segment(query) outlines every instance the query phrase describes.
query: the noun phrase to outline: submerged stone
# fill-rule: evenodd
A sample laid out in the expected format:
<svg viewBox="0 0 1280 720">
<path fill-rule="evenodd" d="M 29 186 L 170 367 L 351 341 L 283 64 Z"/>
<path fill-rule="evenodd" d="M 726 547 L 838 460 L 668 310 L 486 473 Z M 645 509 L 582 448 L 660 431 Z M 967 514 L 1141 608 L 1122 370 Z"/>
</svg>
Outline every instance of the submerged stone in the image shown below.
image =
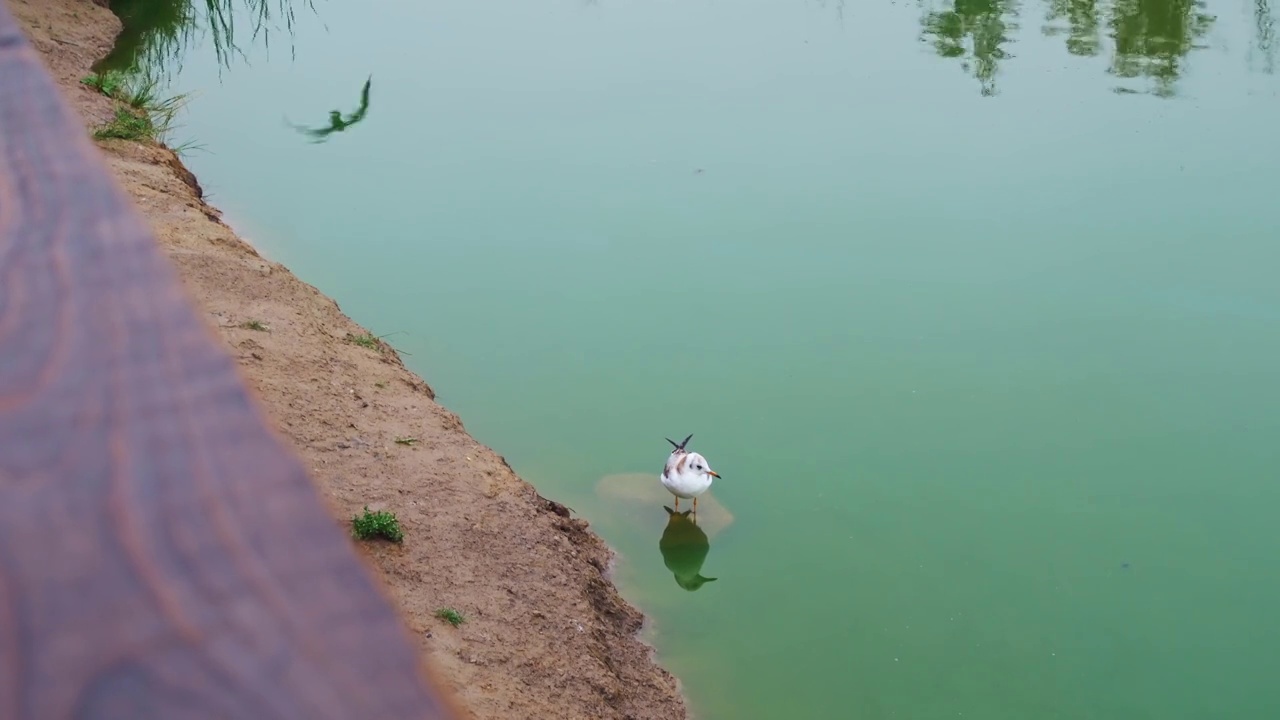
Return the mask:
<svg viewBox="0 0 1280 720">
<path fill-rule="evenodd" d="M 663 506 L 674 508 L 674 497 L 659 482 L 659 472 L 647 473 L 624 473 L 605 476 L 596 484 L 596 494 L 627 519 L 643 520 L 659 518 L 665 523 L 666 513 Z M 698 497 L 697 525 L 709 538 L 713 538 L 734 522 L 734 516 L 713 495 L 715 487 Z M 692 508 L 692 501 L 682 499 L 680 505 L 681 512 Z"/>
</svg>

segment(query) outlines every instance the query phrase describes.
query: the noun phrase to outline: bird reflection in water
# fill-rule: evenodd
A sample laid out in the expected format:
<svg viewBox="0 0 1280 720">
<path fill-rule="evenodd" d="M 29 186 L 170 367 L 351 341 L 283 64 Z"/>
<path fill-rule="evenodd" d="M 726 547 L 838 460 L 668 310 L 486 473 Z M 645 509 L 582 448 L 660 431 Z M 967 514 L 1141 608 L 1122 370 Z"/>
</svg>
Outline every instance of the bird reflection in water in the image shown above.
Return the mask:
<svg viewBox="0 0 1280 720">
<path fill-rule="evenodd" d="M 332 133 L 344 131 L 364 119 L 368 113 L 371 84 L 371 75 L 362 88 L 360 104 L 357 110 L 344 116 L 339 110 L 330 111 L 329 126 L 320 128 L 308 128 L 288 123 L 296 130 L 313 138 L 312 143 L 326 142 Z"/>
<path fill-rule="evenodd" d="M 703 584 L 717 579 L 704 577 L 700 573 L 710 548 L 708 536 L 697 524 L 690 511 L 678 512 L 669 507 L 663 506 L 668 514 L 668 522 L 659 541 L 659 547 L 665 565 L 673 574 L 677 584 L 682 588 L 691 592 L 700 589 Z"/>
</svg>

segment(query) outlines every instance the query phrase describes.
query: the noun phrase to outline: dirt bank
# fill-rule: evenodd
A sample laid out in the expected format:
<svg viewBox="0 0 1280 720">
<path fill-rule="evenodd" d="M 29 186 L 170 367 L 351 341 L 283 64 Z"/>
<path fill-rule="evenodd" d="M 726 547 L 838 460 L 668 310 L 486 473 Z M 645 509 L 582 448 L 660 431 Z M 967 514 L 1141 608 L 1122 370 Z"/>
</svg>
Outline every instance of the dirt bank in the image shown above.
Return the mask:
<svg viewBox="0 0 1280 720">
<path fill-rule="evenodd" d="M 622 600 L 606 575 L 610 551 L 586 525 L 517 477 L 502 458 L 470 437 L 457 416 L 434 402 L 431 387 L 405 368 L 389 347 L 366 347 L 349 340 L 368 332 L 343 314 L 334 302 L 240 240 L 202 199 L 198 182 L 171 151 L 157 146 L 117 140 L 98 142 L 117 178 L 149 221 L 199 307 L 203 309 L 284 435 L 291 439 L 343 529 L 364 505 L 397 513 L 406 533 L 403 545 L 363 545 L 425 651 L 475 718 L 523 720 L 549 718 L 683 718 L 687 714 L 674 677 L 653 663 L 651 650 L 638 639 L 642 614 Z M 102 0 L 7 0 L 66 95 L 91 127 L 112 116 L 112 101 L 78 82 L 109 49 L 121 25 Z M 456 629 L 433 615 L 445 606 L 461 610 L 467 621 Z"/>
</svg>

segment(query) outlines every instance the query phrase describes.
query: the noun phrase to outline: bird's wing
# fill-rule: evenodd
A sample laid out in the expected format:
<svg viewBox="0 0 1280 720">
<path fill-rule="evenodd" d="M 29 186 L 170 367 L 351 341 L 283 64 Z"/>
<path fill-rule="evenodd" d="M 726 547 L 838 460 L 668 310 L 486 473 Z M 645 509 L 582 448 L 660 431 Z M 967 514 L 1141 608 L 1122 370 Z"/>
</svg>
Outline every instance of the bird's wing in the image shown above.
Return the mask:
<svg viewBox="0 0 1280 720">
<path fill-rule="evenodd" d="M 285 123 L 299 133 L 309 135 L 320 140 L 333 132 L 333 128 L 312 128 L 296 124 L 289 121 L 286 116 Z"/>
<path fill-rule="evenodd" d="M 667 459 L 664 468 L 663 476 L 670 477 L 674 477 L 677 473 L 677 466 L 680 461 L 687 453 L 683 452 L 673 452 Z"/>
<path fill-rule="evenodd" d="M 371 75 L 362 88 L 360 105 L 356 111 L 347 117 L 347 122 L 352 123 L 357 122 L 363 119 L 367 113 L 369 107 L 369 103 L 371 83 Z"/>
</svg>

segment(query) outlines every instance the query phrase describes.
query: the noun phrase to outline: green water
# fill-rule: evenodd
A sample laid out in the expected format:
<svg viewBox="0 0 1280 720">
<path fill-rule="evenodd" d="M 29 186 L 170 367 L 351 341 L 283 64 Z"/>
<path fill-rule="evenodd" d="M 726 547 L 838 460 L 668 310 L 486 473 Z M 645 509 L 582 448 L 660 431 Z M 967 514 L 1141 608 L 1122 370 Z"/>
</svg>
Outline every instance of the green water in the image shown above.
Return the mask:
<svg viewBox="0 0 1280 720">
<path fill-rule="evenodd" d="M 175 87 L 199 92 L 177 136 L 206 146 L 188 161 L 236 229 L 400 348 L 480 440 L 497 448 L 543 493 L 579 510 L 622 554 L 617 576 L 627 595 L 653 616 L 652 640 L 703 718 L 1247 719 L 1280 717 L 1280 565 L 1275 521 L 1280 504 L 1280 245 L 1280 77 L 1273 74 L 1275 14 L 1263 2 L 1132 0 L 1115 5 L 1078 0 L 840 3 L 785 0 L 386 2 L 321 1 L 268 49 L 241 34 L 244 55 L 220 67 L 207 35 L 186 45 Z M 675 569 L 716 578 L 689 592 L 663 560 L 664 510 L 596 493 L 605 475 L 659 472 L 672 438 L 689 434 L 723 477 L 713 493 L 735 518 L 703 548 L 695 530 L 664 546 Z M 368 117 L 317 145 L 285 123 L 324 126 L 330 110 L 353 112 L 372 73 Z"/>
</svg>

